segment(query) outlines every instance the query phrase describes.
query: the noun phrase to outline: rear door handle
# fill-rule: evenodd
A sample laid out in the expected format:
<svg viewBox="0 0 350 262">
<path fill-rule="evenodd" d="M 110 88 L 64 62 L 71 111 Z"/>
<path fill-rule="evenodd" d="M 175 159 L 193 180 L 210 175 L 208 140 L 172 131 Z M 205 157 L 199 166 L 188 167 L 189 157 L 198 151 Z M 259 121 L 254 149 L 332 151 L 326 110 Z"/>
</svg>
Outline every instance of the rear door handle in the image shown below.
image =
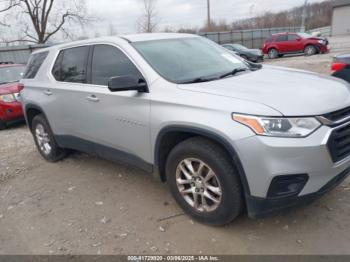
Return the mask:
<svg viewBox="0 0 350 262">
<path fill-rule="evenodd" d="M 51 90 L 49 89 L 48 89 L 44 91 L 44 94 L 48 96 L 52 95 L 53 94 Z"/>
<path fill-rule="evenodd" d="M 99 98 L 94 95 L 89 95 L 87 98 L 88 101 L 97 102 L 99 101 Z"/>
</svg>

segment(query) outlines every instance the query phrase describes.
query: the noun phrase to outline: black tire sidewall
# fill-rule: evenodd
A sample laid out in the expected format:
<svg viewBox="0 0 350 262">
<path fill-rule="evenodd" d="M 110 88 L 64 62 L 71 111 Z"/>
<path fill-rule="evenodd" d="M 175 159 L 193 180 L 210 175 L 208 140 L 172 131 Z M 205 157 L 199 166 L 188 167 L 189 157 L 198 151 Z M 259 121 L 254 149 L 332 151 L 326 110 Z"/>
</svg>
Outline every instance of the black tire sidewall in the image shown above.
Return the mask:
<svg viewBox="0 0 350 262">
<path fill-rule="evenodd" d="M 35 143 L 39 152 L 43 158 L 50 162 L 56 162 L 61 159 L 64 155 L 64 153 L 63 149 L 59 148 L 59 147 L 56 142 L 52 131 L 48 123 L 48 122 L 44 116 L 40 114 L 40 115 L 35 116 L 33 120 L 32 121 L 32 131 L 31 129 L 34 139 Z M 50 154 L 46 154 L 42 152 L 38 143 L 35 133 L 36 128 L 38 124 L 41 124 L 44 128 L 48 135 L 50 140 L 51 150 Z"/>
<path fill-rule="evenodd" d="M 229 162 L 222 156 L 222 161 L 218 160 L 215 156 L 214 158 L 198 145 L 197 147 L 191 146 L 186 148 L 184 147 L 177 147 L 171 152 L 168 158 L 166 167 L 167 181 L 172 194 L 179 205 L 196 220 L 203 223 L 220 226 L 230 222 L 241 213 L 242 207 L 242 193 L 240 183 L 236 173 L 234 173 L 233 169 L 228 167 Z M 186 158 L 196 158 L 201 160 L 207 164 L 214 171 L 218 178 L 222 189 L 222 201 L 220 205 L 216 210 L 207 213 L 205 212 L 202 213 L 197 211 L 188 204 L 182 196 L 179 191 L 176 184 L 176 169 L 179 163 Z M 223 166 L 221 162 L 225 162 Z"/>
<path fill-rule="evenodd" d="M 1 120 L 0 121 L 0 130 L 2 130 L 6 129 L 7 126 L 5 122 Z"/>
</svg>

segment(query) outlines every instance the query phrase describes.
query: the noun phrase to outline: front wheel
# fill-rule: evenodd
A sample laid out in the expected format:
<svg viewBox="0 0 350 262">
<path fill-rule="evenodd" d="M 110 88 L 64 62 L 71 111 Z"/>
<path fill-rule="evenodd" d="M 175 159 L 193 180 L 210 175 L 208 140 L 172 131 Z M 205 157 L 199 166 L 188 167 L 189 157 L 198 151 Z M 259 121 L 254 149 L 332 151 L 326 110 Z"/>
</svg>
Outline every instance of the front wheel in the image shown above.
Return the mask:
<svg viewBox="0 0 350 262">
<path fill-rule="evenodd" d="M 268 55 L 270 59 L 274 59 L 278 57 L 279 55 L 278 51 L 276 50 L 278 49 L 272 48 L 268 51 Z"/>
<path fill-rule="evenodd" d="M 316 47 L 312 45 L 309 45 L 305 47 L 304 52 L 306 56 L 311 56 L 316 54 L 317 52 L 317 51 Z"/>
<path fill-rule="evenodd" d="M 43 158 L 50 162 L 56 162 L 62 159 L 66 156 L 66 151 L 58 146 L 54 138 L 54 136 L 48 123 L 45 117 L 41 113 L 40 115 L 35 116 L 32 122 L 32 132 L 36 146 Z"/>
<path fill-rule="evenodd" d="M 213 142 L 204 138 L 199 137 L 195 137 L 184 141 L 177 145 L 169 154 L 166 165 L 166 170 L 167 180 L 172 194 L 179 205 L 191 216 L 198 221 L 207 224 L 220 226 L 229 223 L 241 213 L 243 205 L 242 191 L 239 177 L 237 172 L 226 153 L 220 146 Z"/>
</svg>

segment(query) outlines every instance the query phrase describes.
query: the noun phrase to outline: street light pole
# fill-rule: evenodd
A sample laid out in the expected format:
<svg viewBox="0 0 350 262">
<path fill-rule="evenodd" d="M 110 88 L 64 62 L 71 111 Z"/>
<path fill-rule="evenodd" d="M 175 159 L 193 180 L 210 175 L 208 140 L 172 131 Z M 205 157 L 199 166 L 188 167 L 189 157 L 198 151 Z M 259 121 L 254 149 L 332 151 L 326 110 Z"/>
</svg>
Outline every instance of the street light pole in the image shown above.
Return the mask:
<svg viewBox="0 0 350 262">
<path fill-rule="evenodd" d="M 209 31 L 211 28 L 211 22 L 210 7 L 210 0 L 207 0 L 207 26 Z"/>
<path fill-rule="evenodd" d="M 305 0 L 303 11 L 302 16 L 301 31 L 304 32 L 305 30 L 305 22 L 307 13 L 306 12 L 308 0 Z"/>
</svg>

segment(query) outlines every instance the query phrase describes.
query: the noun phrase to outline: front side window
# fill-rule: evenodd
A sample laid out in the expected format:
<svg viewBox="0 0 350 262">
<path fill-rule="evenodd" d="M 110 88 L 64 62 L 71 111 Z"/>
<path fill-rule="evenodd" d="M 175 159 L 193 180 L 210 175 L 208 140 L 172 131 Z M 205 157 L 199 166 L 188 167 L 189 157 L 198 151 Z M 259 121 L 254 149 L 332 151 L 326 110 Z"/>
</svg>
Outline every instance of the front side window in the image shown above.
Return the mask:
<svg viewBox="0 0 350 262">
<path fill-rule="evenodd" d="M 25 67 L 26 66 L 11 66 L 7 67 L 4 67 L 0 68 L 0 84 L 4 84 L 8 83 L 17 82 L 22 78 Z"/>
<path fill-rule="evenodd" d="M 52 73 L 56 80 L 64 82 L 86 83 L 86 66 L 88 57 L 89 49 L 88 45 L 87 46 L 79 47 L 62 50 L 56 60 Z"/>
<path fill-rule="evenodd" d="M 91 79 L 91 83 L 97 85 L 108 85 L 110 78 L 120 76 L 124 76 L 128 75 L 131 76 L 135 76 L 139 78 L 143 78 L 141 74 L 136 67 L 130 60 L 122 51 L 115 47 L 108 45 L 96 45 L 94 48 L 92 63 Z"/>
<path fill-rule="evenodd" d="M 287 35 L 281 35 L 277 37 L 276 42 L 282 42 L 287 41 Z"/>
<path fill-rule="evenodd" d="M 288 41 L 296 41 L 299 37 L 295 34 L 289 34 L 288 37 Z"/>
<path fill-rule="evenodd" d="M 237 58 L 224 48 L 207 39 L 199 37 L 184 38 L 159 40 L 157 40 L 136 42 L 132 44 L 135 48 L 156 71 L 166 79 L 172 82 L 180 84 L 183 83 L 197 82 L 203 79 L 211 79 L 207 81 L 212 81 L 217 79 L 224 74 L 239 68 L 247 68 L 246 64 Z"/>
</svg>

